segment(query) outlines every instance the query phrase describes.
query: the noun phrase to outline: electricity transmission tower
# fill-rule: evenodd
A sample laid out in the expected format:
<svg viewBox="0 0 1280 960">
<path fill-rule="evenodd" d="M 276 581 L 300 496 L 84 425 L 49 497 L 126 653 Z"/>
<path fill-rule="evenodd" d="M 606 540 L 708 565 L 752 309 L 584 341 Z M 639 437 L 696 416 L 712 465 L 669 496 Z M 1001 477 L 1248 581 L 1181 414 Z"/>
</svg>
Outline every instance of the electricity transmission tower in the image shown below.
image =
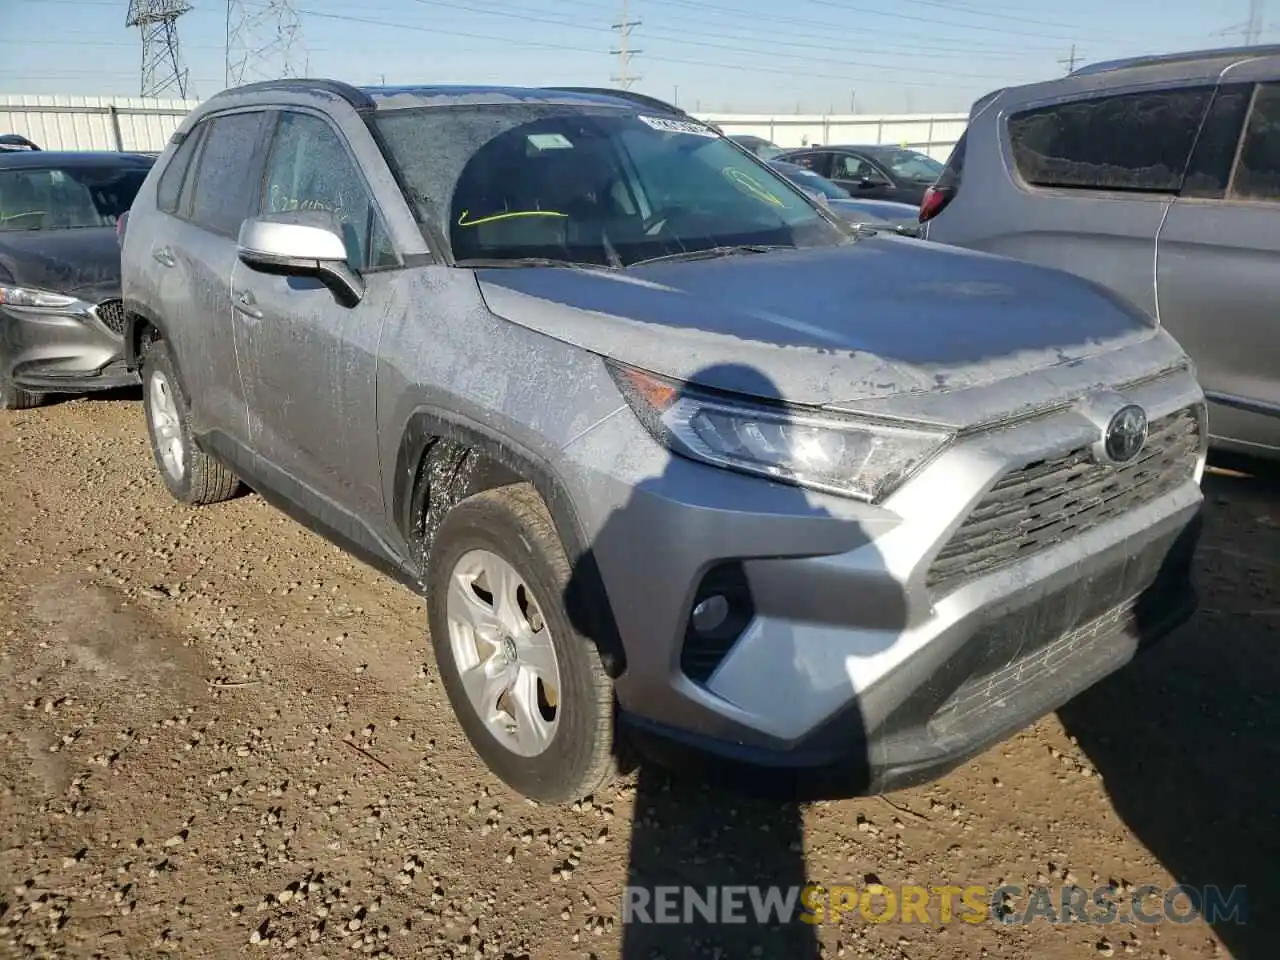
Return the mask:
<svg viewBox="0 0 1280 960">
<path fill-rule="evenodd" d="M 1245 31 L 1245 39 L 1246 45 L 1254 45 L 1259 42 L 1262 31 L 1265 12 L 1265 0 L 1251 0 L 1249 18 Z"/>
<path fill-rule="evenodd" d="M 298 63 L 301 27 L 299 15 L 291 0 L 268 0 L 256 2 L 249 0 L 226 0 L 226 27 L 224 85 L 230 87 L 257 80 L 279 79 L 299 76 Z"/>
<path fill-rule="evenodd" d="M 611 28 L 619 33 L 619 45 L 617 49 L 611 50 L 611 55 L 619 56 L 619 72 L 612 79 L 626 91 L 635 82 L 642 78 L 630 72 L 631 58 L 644 51 L 630 48 L 630 35 L 633 28 L 642 25 L 640 20 L 630 20 L 628 14 L 628 0 L 622 0 L 621 16 L 620 22 L 613 24 Z"/>
<path fill-rule="evenodd" d="M 1059 59 L 1058 62 L 1065 67 L 1068 75 L 1073 73 L 1082 58 L 1077 55 L 1076 45 L 1073 43 L 1068 57 Z"/>
<path fill-rule="evenodd" d="M 141 38 L 141 61 L 140 96 L 147 98 L 173 96 L 184 99 L 188 96 L 188 71 L 181 64 L 177 19 L 192 8 L 186 0 L 130 0 L 125 26 L 130 28 L 138 27 Z"/>
</svg>

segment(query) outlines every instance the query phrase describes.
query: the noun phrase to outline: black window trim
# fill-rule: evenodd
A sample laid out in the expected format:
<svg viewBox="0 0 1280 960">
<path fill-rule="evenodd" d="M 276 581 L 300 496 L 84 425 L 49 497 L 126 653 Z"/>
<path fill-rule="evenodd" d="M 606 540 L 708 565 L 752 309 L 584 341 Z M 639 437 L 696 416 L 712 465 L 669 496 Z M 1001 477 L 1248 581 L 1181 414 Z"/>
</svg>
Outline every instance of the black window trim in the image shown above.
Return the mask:
<svg viewBox="0 0 1280 960">
<path fill-rule="evenodd" d="M 1164 203 L 1179 196 L 1187 170 L 1221 82 L 1218 78 L 1195 77 L 1173 81 L 1162 81 L 1107 87 L 1009 104 L 1000 110 L 996 118 L 1002 155 L 1011 180 L 1025 193 L 1065 198 L 1074 197 L 1117 198 Z M 1208 89 L 1211 97 L 1202 115 L 1182 170 L 1177 189 L 1156 191 L 1036 185 L 1025 180 L 1018 168 L 1010 132 L 1010 123 L 1015 117 L 1047 108 L 1107 99 L 1128 95 Z"/>
<path fill-rule="evenodd" d="M 194 186 L 198 181 L 208 143 L 208 131 L 216 120 L 229 116 L 241 114 L 263 114 L 265 129 L 275 108 L 267 105 L 250 105 L 211 112 L 201 117 L 193 127 L 188 137 L 200 131 L 200 141 L 186 173 L 177 208 L 171 215 L 195 228 L 215 236 L 238 240 L 238 236 L 209 226 L 196 221 L 192 213 Z M 249 176 L 253 177 L 253 167 L 256 162 L 261 170 L 264 163 L 264 139 L 259 138 L 249 158 Z M 256 190 L 249 199 L 252 206 L 256 206 Z"/>
<path fill-rule="evenodd" d="M 337 139 L 366 194 L 398 263 L 377 267 L 364 267 L 359 270 L 361 276 L 404 269 L 411 265 L 399 247 L 389 227 L 386 215 L 346 135 L 326 112 L 306 106 L 293 104 L 274 108 L 274 115 L 269 122 L 262 158 L 261 173 L 257 185 L 254 207 L 255 215 L 262 215 L 262 198 L 266 188 L 266 179 L 270 171 L 278 134 L 285 115 L 291 113 L 314 117 L 326 125 Z M 380 149 L 380 145 L 375 143 L 375 148 Z"/>
</svg>

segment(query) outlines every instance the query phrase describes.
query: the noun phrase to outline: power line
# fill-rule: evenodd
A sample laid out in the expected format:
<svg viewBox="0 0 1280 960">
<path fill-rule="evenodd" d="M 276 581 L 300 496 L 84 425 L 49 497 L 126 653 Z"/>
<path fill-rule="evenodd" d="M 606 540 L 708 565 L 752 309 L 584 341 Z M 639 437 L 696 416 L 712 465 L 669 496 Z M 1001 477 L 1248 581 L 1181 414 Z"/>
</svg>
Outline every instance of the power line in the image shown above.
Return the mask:
<svg viewBox="0 0 1280 960">
<path fill-rule="evenodd" d="M 130 0 L 125 25 L 139 29 L 141 44 L 140 96 L 150 98 L 164 97 L 176 94 L 179 99 L 186 99 L 188 94 L 188 72 L 182 65 L 177 27 L 177 20 L 192 8 L 185 0 Z"/>
<path fill-rule="evenodd" d="M 628 19 L 628 0 L 622 0 L 620 21 L 612 25 L 611 29 L 617 31 L 619 36 L 619 44 L 617 49 L 611 51 L 611 55 L 616 55 L 619 59 L 619 73 L 612 78 L 625 90 L 629 90 L 632 84 L 642 78 L 630 72 L 631 58 L 643 51 L 630 48 L 629 43 L 631 32 L 633 28 L 641 25 L 641 21 Z"/>
</svg>

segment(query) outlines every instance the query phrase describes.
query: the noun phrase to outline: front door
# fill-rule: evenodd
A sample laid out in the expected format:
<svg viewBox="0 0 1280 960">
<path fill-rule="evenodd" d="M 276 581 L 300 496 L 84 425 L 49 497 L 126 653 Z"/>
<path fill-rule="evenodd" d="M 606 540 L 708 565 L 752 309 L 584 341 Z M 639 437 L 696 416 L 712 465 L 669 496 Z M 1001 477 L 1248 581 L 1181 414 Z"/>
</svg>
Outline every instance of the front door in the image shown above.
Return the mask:
<svg viewBox="0 0 1280 960">
<path fill-rule="evenodd" d="M 231 277 L 231 294 L 236 315 L 236 338 L 249 400 L 251 445 L 267 465 L 304 489 L 296 491 L 331 527 L 340 515 L 383 516 L 375 408 L 379 336 L 390 309 L 391 286 L 376 269 L 399 264 L 379 212 L 342 133 L 317 113 L 282 111 L 272 138 L 259 206 L 261 215 L 303 209 L 330 211 L 347 241 L 349 266 L 366 279 L 365 299 L 353 307 L 343 306 L 318 279 L 267 275 L 237 263 Z"/>
<path fill-rule="evenodd" d="M 868 199 L 887 200 L 896 199 L 894 185 L 887 175 L 868 159 L 855 154 L 838 154 L 833 157 L 831 168 L 830 179 L 846 190 L 856 199 Z"/>
</svg>

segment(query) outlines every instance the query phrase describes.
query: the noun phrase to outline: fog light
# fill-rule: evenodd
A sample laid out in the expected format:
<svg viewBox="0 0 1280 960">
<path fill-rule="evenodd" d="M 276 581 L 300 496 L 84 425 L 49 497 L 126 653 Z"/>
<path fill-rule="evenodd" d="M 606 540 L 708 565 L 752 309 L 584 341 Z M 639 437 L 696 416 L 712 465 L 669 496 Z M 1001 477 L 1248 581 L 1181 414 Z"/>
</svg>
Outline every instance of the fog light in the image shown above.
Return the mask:
<svg viewBox="0 0 1280 960">
<path fill-rule="evenodd" d="M 691 618 L 695 630 L 703 634 L 711 632 L 722 626 L 729 614 L 730 609 L 728 600 L 722 595 L 717 594 L 707 598 L 696 605 L 693 609 Z"/>
</svg>

